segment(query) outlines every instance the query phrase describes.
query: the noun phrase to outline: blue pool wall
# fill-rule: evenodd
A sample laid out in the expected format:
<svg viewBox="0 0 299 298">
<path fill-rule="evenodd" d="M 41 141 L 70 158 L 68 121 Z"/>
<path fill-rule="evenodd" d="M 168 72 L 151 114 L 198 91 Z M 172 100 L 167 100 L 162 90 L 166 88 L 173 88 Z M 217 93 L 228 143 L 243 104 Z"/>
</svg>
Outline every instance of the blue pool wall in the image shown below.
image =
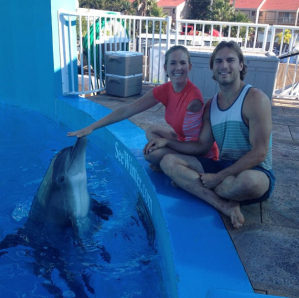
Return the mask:
<svg viewBox="0 0 299 298">
<path fill-rule="evenodd" d="M 218 213 L 211 207 L 180 189 L 171 187 L 169 179 L 162 174 L 151 172 L 142 155 L 142 149 L 146 142 L 144 132 L 129 121 L 124 121 L 99 130 L 89 136 L 89 140 L 103 149 L 114 158 L 124 169 L 124 183 L 131 183 L 136 189 L 136 194 L 140 194 L 148 208 L 155 229 L 157 249 L 163 258 L 164 278 L 170 297 L 223 297 L 224 293 L 234 293 L 251 297 L 255 295 L 236 251 Z M 107 114 L 109 110 L 85 99 L 78 97 L 63 97 L 62 90 L 58 35 L 57 10 L 61 8 L 68 10 L 76 10 L 76 0 L 11 0 L 0 2 L 0 27 L 6 29 L 2 31 L 2 45 L 0 49 L 0 102 L 36 111 L 69 127 L 73 130 L 89 124 Z"/>
<path fill-rule="evenodd" d="M 59 43 L 57 12 L 59 8 L 75 11 L 76 5 L 76 0 L 10 0 L 8 1 L 0 1 L 0 28 L 3 29 L 1 33 L 0 60 L 1 69 L 0 74 L 0 95 L 2 102 L 6 102 L 37 111 L 53 119 L 55 116 L 55 104 L 58 97 L 62 95 L 62 87 L 60 66 Z"/>
</svg>

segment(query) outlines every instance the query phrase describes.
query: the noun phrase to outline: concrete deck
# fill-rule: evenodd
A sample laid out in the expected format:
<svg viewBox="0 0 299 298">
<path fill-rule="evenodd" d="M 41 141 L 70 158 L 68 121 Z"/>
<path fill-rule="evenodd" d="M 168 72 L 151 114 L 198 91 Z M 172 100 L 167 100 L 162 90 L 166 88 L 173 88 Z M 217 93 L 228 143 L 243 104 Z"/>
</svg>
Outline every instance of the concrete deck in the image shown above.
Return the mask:
<svg viewBox="0 0 299 298">
<path fill-rule="evenodd" d="M 299 182 L 299 100 L 283 99 L 272 99 L 273 128 L 273 168 L 277 178 L 275 190 L 271 198 L 262 204 L 247 206 L 242 208 L 246 222 L 243 228 L 236 230 L 232 228 L 227 218 L 223 216 L 224 221 L 242 261 L 251 283 L 256 293 L 299 298 L 299 198 L 297 192 Z M 164 118 L 164 107 L 159 104 L 153 108 L 138 115 L 133 116 L 130 120 L 143 129 L 152 124 L 159 124 L 166 125 Z M 137 100 L 141 95 L 123 98 L 102 94 L 87 98 L 112 110 Z M 154 86 L 144 85 L 142 94 Z"/>
</svg>

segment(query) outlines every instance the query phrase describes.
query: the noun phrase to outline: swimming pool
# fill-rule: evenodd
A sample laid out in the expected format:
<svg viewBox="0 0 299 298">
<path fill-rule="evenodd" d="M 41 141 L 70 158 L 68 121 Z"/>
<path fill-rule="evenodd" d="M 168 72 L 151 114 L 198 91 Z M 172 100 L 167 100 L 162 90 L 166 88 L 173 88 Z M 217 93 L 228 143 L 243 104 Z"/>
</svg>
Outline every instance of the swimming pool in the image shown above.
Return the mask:
<svg viewBox="0 0 299 298">
<path fill-rule="evenodd" d="M 87 149 L 86 161 L 89 192 L 93 198 L 101 202 L 108 202 L 114 214 L 108 221 L 103 222 L 100 230 L 96 232 L 90 240 L 84 243 L 86 249 L 83 253 L 79 248 L 73 248 L 59 252 L 59 258 L 47 248 L 38 251 L 35 245 L 20 245 L 6 249 L 7 253 L 2 252 L 0 260 L 0 293 L 6 297 L 49 297 L 57 295 L 61 297 L 79 297 L 78 295 L 89 297 L 166 297 L 160 265 L 161 259 L 153 243 L 149 243 L 149 239 L 145 229 L 136 209 L 138 202 L 138 193 L 125 181 L 122 171 L 116 163 L 99 148 L 89 142 Z M 2 128 L 0 132 L 0 148 L 2 163 L 0 171 L 0 241 L 8 234 L 13 234 L 25 224 L 32 200 L 47 169 L 53 156 L 62 148 L 74 145 L 75 139 L 66 137 L 67 128 L 52 121 L 37 113 L 8 105 L 0 105 L 0 124 Z M 72 282 L 77 285 L 72 287 Z"/>
</svg>

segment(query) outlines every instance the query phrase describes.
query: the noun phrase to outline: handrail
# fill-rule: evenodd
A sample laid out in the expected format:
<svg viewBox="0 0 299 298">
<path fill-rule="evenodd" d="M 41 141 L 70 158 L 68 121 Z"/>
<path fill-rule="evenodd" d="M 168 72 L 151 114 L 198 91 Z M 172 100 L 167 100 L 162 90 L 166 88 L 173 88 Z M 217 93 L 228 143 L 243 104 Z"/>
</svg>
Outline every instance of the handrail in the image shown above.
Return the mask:
<svg viewBox="0 0 299 298">
<path fill-rule="evenodd" d="M 108 51 L 118 51 L 122 50 L 127 51 L 142 52 L 144 56 L 143 79 L 143 83 L 152 84 L 159 84 L 165 80 L 162 61 L 164 60 L 163 55 L 161 51 L 162 37 L 167 40 L 165 51 L 170 47 L 169 37 L 171 18 L 132 16 L 122 15 L 118 13 L 102 11 L 78 9 L 77 11 L 58 10 L 61 62 L 63 93 L 73 95 L 81 95 L 104 91 L 105 89 L 105 53 Z M 160 45 L 158 54 L 159 58 L 159 63 L 154 65 L 153 52 L 151 45 L 156 43 Z M 76 61 L 80 61 L 78 71 L 74 66 Z M 85 29 L 89 34 L 82 34 Z M 154 32 L 158 35 L 154 38 Z M 156 73 L 153 73 L 154 66 L 155 68 Z M 76 40 L 77 45 L 74 45 Z M 83 20 L 85 23 L 83 27 Z M 154 39 L 157 38 L 158 42 Z"/>
<path fill-rule="evenodd" d="M 231 22 L 220 22 L 197 20 L 181 19 L 175 20 L 175 25 L 172 30 L 172 17 L 165 18 L 123 15 L 119 13 L 95 10 L 79 9 L 75 11 L 60 10 L 58 12 L 63 94 L 79 94 L 84 95 L 99 92 L 105 90 L 105 53 L 110 50 L 115 51 L 121 50 L 139 52 L 143 54 L 143 84 L 160 84 L 167 81 L 163 66 L 165 53 L 172 45 L 182 44 L 192 51 L 202 51 L 211 52 L 218 43 L 223 40 L 234 40 L 239 44 L 245 54 L 264 54 L 273 52 L 286 63 L 295 62 L 299 59 L 290 60 L 292 51 L 299 43 L 299 27 L 249 23 Z M 297 79 L 294 72 L 294 77 L 292 81 L 296 84 Z M 283 74 L 287 77 L 288 66 Z M 82 41 L 85 35 L 85 49 Z M 91 30 L 99 26 L 98 31 Z M 289 86 L 283 85 L 283 90 Z M 273 95 L 277 96 L 276 89 Z M 299 91 L 294 96 L 299 96 Z M 279 43 L 279 37 L 283 42 Z M 86 32 L 93 32 L 86 35 Z"/>
</svg>

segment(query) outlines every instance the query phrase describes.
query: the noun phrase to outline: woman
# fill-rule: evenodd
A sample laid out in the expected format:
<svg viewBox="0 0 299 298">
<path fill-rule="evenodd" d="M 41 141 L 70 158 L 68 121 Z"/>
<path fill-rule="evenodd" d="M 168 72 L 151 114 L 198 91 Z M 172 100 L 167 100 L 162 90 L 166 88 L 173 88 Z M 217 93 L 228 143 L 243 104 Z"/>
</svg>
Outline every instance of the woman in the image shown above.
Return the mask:
<svg viewBox="0 0 299 298">
<path fill-rule="evenodd" d="M 84 128 L 74 132 L 69 132 L 67 136 L 73 136 L 82 137 L 92 133 L 93 130 L 121 121 L 155 106 L 160 102 L 166 107 L 165 112 L 165 120 L 173 128 L 169 128 L 153 125 L 146 129 L 146 136 L 149 142 L 155 137 L 174 138 L 183 141 L 197 140 L 202 126 L 202 117 L 204 108 L 204 104 L 201 92 L 189 79 L 189 73 L 191 69 L 190 55 L 187 49 L 183 46 L 178 45 L 171 48 L 166 52 L 164 68 L 167 76 L 169 77 L 170 81 L 149 91 L 138 100 L 126 106 L 119 108 L 103 118 Z M 144 148 L 144 153 L 146 160 L 150 162 L 153 170 L 158 170 L 160 162 L 164 155 L 177 152 L 169 148 L 166 147 L 150 152 Z M 218 150 L 215 143 L 206 157 L 218 159 Z"/>
</svg>

